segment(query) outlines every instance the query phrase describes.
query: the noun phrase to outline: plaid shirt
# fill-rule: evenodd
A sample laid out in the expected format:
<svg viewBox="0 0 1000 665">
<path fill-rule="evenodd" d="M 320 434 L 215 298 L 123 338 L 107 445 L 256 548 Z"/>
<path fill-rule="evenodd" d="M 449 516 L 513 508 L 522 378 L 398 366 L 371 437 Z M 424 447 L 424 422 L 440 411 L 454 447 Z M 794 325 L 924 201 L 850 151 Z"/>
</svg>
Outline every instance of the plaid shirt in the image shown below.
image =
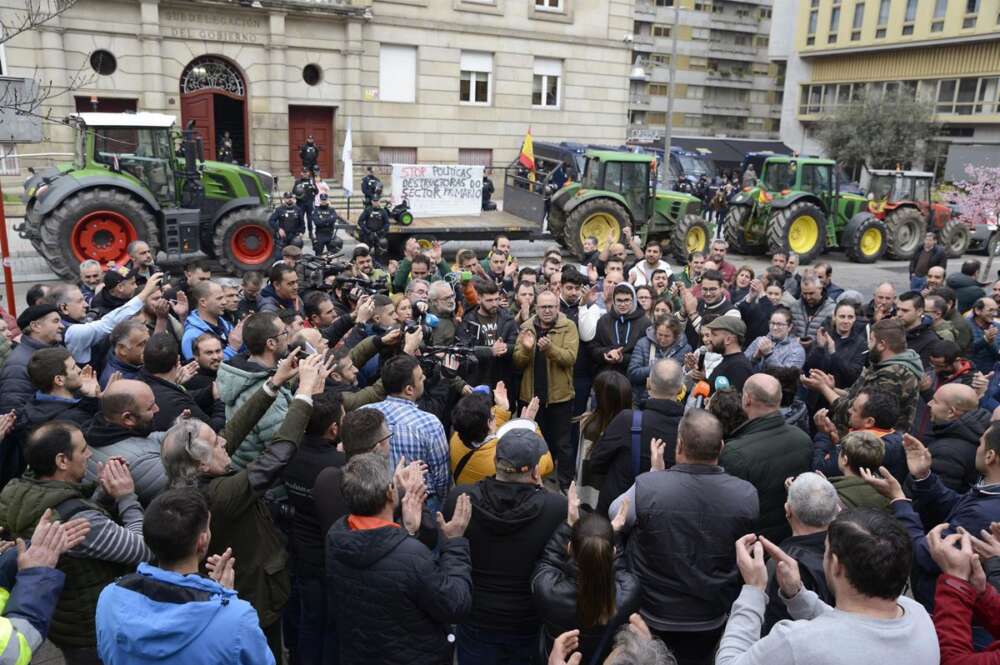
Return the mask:
<svg viewBox="0 0 1000 665">
<path fill-rule="evenodd" d="M 451 478 L 449 462 L 449 447 L 442 424 L 436 416 L 420 409 L 411 401 L 395 397 L 388 397 L 383 401 L 365 407 L 377 409 L 384 414 L 392 436 L 390 440 L 390 458 L 391 468 L 395 467 L 401 457 L 405 457 L 407 463 L 417 460 L 421 460 L 428 465 L 427 490 L 429 495 L 433 495 L 442 501 L 447 497 L 451 484 Z"/>
</svg>

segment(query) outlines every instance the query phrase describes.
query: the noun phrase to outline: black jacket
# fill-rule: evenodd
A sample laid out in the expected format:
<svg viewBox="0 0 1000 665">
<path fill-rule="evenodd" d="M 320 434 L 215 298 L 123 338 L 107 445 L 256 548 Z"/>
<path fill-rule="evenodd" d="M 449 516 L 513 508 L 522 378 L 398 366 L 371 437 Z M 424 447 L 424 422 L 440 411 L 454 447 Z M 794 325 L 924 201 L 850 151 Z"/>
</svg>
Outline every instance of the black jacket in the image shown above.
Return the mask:
<svg viewBox="0 0 1000 665">
<path fill-rule="evenodd" d="M 717 380 L 723 376 L 729 382 L 729 386 L 741 391 L 746 381 L 754 372 L 750 361 L 742 351 L 723 355 L 721 362 L 715 367 L 707 378 L 711 391 L 714 392 Z"/>
<path fill-rule="evenodd" d="M 604 433 L 592 449 L 590 455 L 590 470 L 599 475 L 604 474 L 605 478 L 596 508 L 597 513 L 607 515 L 611 504 L 617 497 L 628 490 L 635 480 L 636 474 L 633 467 L 631 433 L 633 410 L 627 409 L 618 414 L 608 425 Z M 661 438 L 665 443 L 665 460 L 668 467 L 675 463 L 676 434 L 679 422 L 684 413 L 684 407 L 675 400 L 649 399 L 643 412 L 640 440 L 639 473 L 649 471 L 651 466 L 650 445 L 652 438 Z"/>
<path fill-rule="evenodd" d="M 54 345 L 46 345 L 27 335 L 22 335 L 20 342 L 10 353 L 0 372 L 0 413 L 6 413 L 20 408 L 30 400 L 35 391 L 27 373 L 27 365 L 36 350 L 47 348 L 53 348 Z"/>
<path fill-rule="evenodd" d="M 536 635 L 539 621 L 533 609 L 530 581 L 536 564 L 555 529 L 566 519 L 567 503 L 566 498 L 535 485 L 499 481 L 494 478 L 487 478 L 475 484 L 455 487 L 450 493 L 442 512 L 450 520 L 459 494 L 469 494 L 472 504 L 472 518 L 465 534 L 469 541 L 473 567 L 472 578 L 475 589 L 472 612 L 464 623 L 483 630 L 522 635 Z"/>
<path fill-rule="evenodd" d="M 518 333 L 518 327 L 513 317 L 507 310 L 499 308 L 493 321 L 486 320 L 477 307 L 465 313 L 456 332 L 456 341 L 459 345 L 474 347 L 477 362 L 474 369 L 466 380 L 471 385 L 484 384 L 494 386 L 501 380 L 509 387 L 514 385 L 513 353 Z M 503 340 L 507 346 L 507 353 L 498 357 L 493 355 L 492 344 L 498 340 Z"/>
<path fill-rule="evenodd" d="M 798 562 L 799 573 L 805 588 L 817 593 L 820 599 L 831 606 L 835 606 L 835 599 L 827 584 L 823 563 L 827 531 L 799 536 L 791 536 L 779 544 L 780 549 L 788 554 Z M 784 601 L 780 598 L 776 575 L 770 569 L 775 566 L 772 561 L 769 565 L 769 580 L 767 588 L 769 599 L 765 613 L 762 635 L 766 635 L 778 621 L 791 618 L 788 612 Z"/>
<path fill-rule="evenodd" d="M 213 372 L 199 366 L 198 372 L 184 386 L 190 391 L 206 388 L 210 388 L 212 383 L 217 379 L 217 371 Z"/>
<path fill-rule="evenodd" d="M 151 374 L 144 369 L 140 372 L 139 379 L 149 385 L 154 395 L 156 403 L 159 409 L 153 418 L 152 431 L 168 431 L 178 416 L 185 410 L 189 410 L 192 417 L 198 419 L 207 424 L 216 432 L 221 431 L 226 424 L 224 403 L 213 398 L 211 384 L 206 388 L 190 391 L 178 384 L 167 381 Z"/>
<path fill-rule="evenodd" d="M 292 563 L 297 574 L 309 577 L 322 577 L 324 573 L 324 546 L 326 532 L 321 531 L 314 498 L 314 487 L 318 474 L 328 467 L 341 468 L 346 462 L 345 455 L 337 449 L 335 444 L 321 437 L 307 434 L 283 472 L 282 480 L 287 491 L 289 503 L 294 509 L 289 540 L 289 548 L 292 555 Z"/>
<path fill-rule="evenodd" d="M 936 245 L 930 251 L 930 256 L 927 269 L 934 267 L 940 267 L 947 270 L 947 255 L 945 249 L 940 245 Z M 922 245 L 919 250 L 912 255 L 909 265 L 909 274 L 914 275 L 919 260 L 921 256 L 925 251 Z M 920 277 L 926 276 L 926 272 L 923 273 Z"/>
<path fill-rule="evenodd" d="M 754 340 L 769 333 L 769 323 L 771 315 L 775 308 L 772 302 L 764 296 L 760 296 L 754 303 L 743 302 L 738 305 L 738 309 L 743 320 L 747 327 L 746 340 Z"/>
<path fill-rule="evenodd" d="M 578 650 L 583 654 L 582 663 L 603 662 L 613 647 L 613 637 L 617 627 L 627 623 L 631 613 L 638 610 L 640 602 L 639 581 L 627 569 L 625 556 L 615 556 L 614 577 L 616 601 L 616 614 L 608 624 L 585 628 L 580 627 L 577 612 L 577 585 L 578 569 L 575 561 L 568 553 L 567 548 L 573 530 L 565 521 L 555 532 L 547 545 L 537 566 L 532 581 L 532 591 L 535 607 L 544 625 L 544 636 L 548 652 L 556 637 L 566 631 L 580 628 L 580 646 Z M 600 654 L 595 653 L 608 633 Z"/>
<path fill-rule="evenodd" d="M 438 557 L 402 529 L 389 526 L 365 530 L 352 530 L 344 517 L 332 527 L 328 535 L 326 557 L 328 580 L 338 633 L 341 665 L 451 665 L 451 652 L 447 638 L 450 624 L 462 623 L 470 611 L 473 593 L 468 539 L 458 538 L 443 541 Z"/>
<path fill-rule="evenodd" d="M 932 471 L 937 474 L 945 485 L 956 492 L 964 493 L 978 481 L 980 475 L 975 466 L 976 451 L 981 436 L 990 425 L 991 413 L 987 410 L 979 408 L 966 413 L 953 422 L 933 425 L 933 440 L 926 444 L 932 456 Z"/>
<path fill-rule="evenodd" d="M 21 476 L 26 467 L 23 451 L 27 437 L 35 427 L 45 422 L 56 420 L 68 421 L 77 424 L 84 432 L 99 408 L 98 399 L 82 396 L 76 400 L 68 401 L 60 399 L 40 399 L 37 392 L 24 406 L 17 410 L 15 424 L 12 430 L 3 441 L 0 456 L 0 487 L 4 486 L 9 479 Z"/>
<path fill-rule="evenodd" d="M 720 458 L 720 463 L 728 473 L 748 481 L 756 488 L 759 497 L 760 509 L 759 532 L 773 542 L 779 542 L 792 534 L 785 518 L 784 505 L 786 500 L 785 479 L 810 470 L 813 456 L 813 444 L 809 436 L 800 429 L 787 424 L 779 411 L 749 421 L 737 429 L 727 441 Z"/>
<path fill-rule="evenodd" d="M 956 301 L 956 309 L 960 312 L 965 312 L 973 307 L 974 303 L 980 298 L 985 297 L 987 293 L 974 277 L 960 273 L 948 275 L 946 279 L 946 285 L 955 291 Z"/>
<path fill-rule="evenodd" d="M 641 308 L 637 306 L 631 313 L 621 316 L 610 311 L 601 316 L 597 323 L 595 335 L 589 346 L 589 351 L 596 366 L 597 373 L 607 369 L 614 369 L 626 375 L 632 351 L 636 344 L 645 334 L 650 322 Z M 623 359 L 621 363 L 609 364 L 604 358 L 605 353 L 619 347 L 624 347 Z"/>
<path fill-rule="evenodd" d="M 916 352 L 920 357 L 925 369 L 930 367 L 930 348 L 935 342 L 941 339 L 931 328 L 930 318 L 925 316 L 919 325 L 912 329 L 906 330 L 906 335 L 907 347 Z"/>
<path fill-rule="evenodd" d="M 727 473 L 719 466 L 699 464 L 678 464 L 665 471 L 644 473 L 636 479 L 635 500 L 635 523 L 630 534 L 627 551 L 631 570 L 641 581 L 643 615 L 654 630 L 670 629 L 663 624 L 709 622 L 719 620 L 728 612 L 740 589 L 740 576 L 736 565 L 734 543 L 740 536 L 754 532 L 758 516 L 757 493 L 752 485 Z"/>
<path fill-rule="evenodd" d="M 835 343 L 836 352 L 832 354 L 824 347 L 814 343 L 807 354 L 803 370 L 803 375 L 807 375 L 809 371 L 814 368 L 822 370 L 833 375 L 837 386 L 846 388 L 852 385 L 860 375 L 867 358 L 868 345 L 867 340 L 866 324 L 859 322 L 854 325 L 848 337 L 842 337 L 835 332 L 831 333 Z M 829 332 L 833 327 L 825 323 Z"/>
</svg>

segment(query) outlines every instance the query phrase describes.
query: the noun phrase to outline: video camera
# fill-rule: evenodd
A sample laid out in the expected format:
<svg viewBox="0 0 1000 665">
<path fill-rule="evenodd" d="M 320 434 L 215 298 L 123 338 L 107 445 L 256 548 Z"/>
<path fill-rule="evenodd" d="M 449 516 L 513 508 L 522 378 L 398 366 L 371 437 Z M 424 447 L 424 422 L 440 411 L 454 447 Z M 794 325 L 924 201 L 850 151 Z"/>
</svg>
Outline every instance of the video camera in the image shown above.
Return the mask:
<svg viewBox="0 0 1000 665">
<path fill-rule="evenodd" d="M 421 349 L 421 354 L 419 361 L 426 377 L 432 377 L 432 383 L 436 383 L 440 377 L 451 378 L 460 375 L 467 376 L 478 362 L 475 356 L 474 348 L 454 345 L 443 346 L 423 345 Z M 455 356 L 459 361 L 459 368 L 454 370 L 443 366 L 444 357 L 448 355 Z"/>
<path fill-rule="evenodd" d="M 389 292 L 388 279 L 384 276 L 374 280 L 370 280 L 362 278 L 339 275 L 335 278 L 334 287 L 342 287 L 346 285 L 352 285 L 348 297 L 353 300 L 357 300 L 364 295 L 371 295 L 380 294 L 388 296 Z"/>
<path fill-rule="evenodd" d="M 303 291 L 310 290 L 327 290 L 331 288 L 326 281 L 328 277 L 339 275 L 350 268 L 350 264 L 342 258 L 340 254 L 318 256 L 313 254 L 305 254 L 297 261 L 296 266 L 300 282 L 300 287 Z"/>
</svg>

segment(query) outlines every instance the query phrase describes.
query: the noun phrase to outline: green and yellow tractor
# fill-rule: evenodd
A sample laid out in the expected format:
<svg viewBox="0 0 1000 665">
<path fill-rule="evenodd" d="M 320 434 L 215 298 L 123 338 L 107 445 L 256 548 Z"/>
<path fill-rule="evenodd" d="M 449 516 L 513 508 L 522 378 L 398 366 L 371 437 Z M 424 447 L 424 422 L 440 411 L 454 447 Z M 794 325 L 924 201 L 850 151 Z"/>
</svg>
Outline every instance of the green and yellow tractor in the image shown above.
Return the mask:
<svg viewBox="0 0 1000 665">
<path fill-rule="evenodd" d="M 175 265 L 199 258 L 216 258 L 230 271 L 262 269 L 271 264 L 276 244 L 267 222 L 274 179 L 269 173 L 233 164 L 204 160 L 201 140 L 190 126 L 182 132 L 176 129 L 173 116 L 154 113 L 80 113 L 69 116 L 76 129 L 74 162 L 38 170 L 25 183 L 26 221 L 17 228 L 62 279 L 77 280 L 79 264 L 91 258 L 105 265 L 128 262 L 127 246 L 138 239 L 149 244 L 159 264 Z"/>
<path fill-rule="evenodd" d="M 736 252 L 747 254 L 793 252 L 799 255 L 802 264 L 809 263 L 827 249 L 842 248 L 853 262 L 872 263 L 882 257 L 887 247 L 888 232 L 884 221 L 871 214 L 866 198 L 853 194 L 841 194 L 838 189 L 836 163 L 831 160 L 782 156 L 774 156 L 765 160 L 757 185 L 745 189 L 731 199 L 724 224 L 725 237 Z"/>
<path fill-rule="evenodd" d="M 621 240 L 625 227 L 640 235 L 643 245 L 648 238 L 669 244 L 672 254 L 686 263 L 689 251 L 707 251 L 714 229 L 701 215 L 701 200 L 685 193 L 655 189 L 656 161 L 653 155 L 607 150 L 588 150 L 585 155 L 585 169 L 580 182 L 568 182 L 550 196 L 548 212 L 548 231 L 562 244 L 578 256 L 582 256 L 584 240 L 595 237 L 600 248 Z"/>
</svg>

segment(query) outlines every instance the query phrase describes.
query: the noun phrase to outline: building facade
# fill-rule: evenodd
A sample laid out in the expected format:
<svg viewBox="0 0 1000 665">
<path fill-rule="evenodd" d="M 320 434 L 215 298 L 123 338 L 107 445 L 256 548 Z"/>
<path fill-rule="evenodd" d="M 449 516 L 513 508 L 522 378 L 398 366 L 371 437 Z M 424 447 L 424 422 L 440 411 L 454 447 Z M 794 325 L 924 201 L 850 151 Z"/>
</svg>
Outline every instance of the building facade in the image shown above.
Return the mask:
<svg viewBox="0 0 1000 665">
<path fill-rule="evenodd" d="M 775 15 L 783 16 L 772 25 L 772 42 L 782 50 L 772 55 L 786 59 L 785 103 L 782 110 L 781 137 L 786 144 L 807 153 L 821 151 L 810 135 L 817 121 L 840 106 L 866 95 L 902 94 L 934 102 L 936 111 L 935 120 L 942 125 L 940 141 L 953 144 L 1000 144 L 1000 0 L 776 0 Z M 781 35 L 795 35 L 782 42 Z"/>
<path fill-rule="evenodd" d="M 634 17 L 633 62 L 629 100 L 629 130 L 631 139 L 659 139 L 665 127 L 672 39 L 676 30 L 677 54 L 673 116 L 673 134 L 685 136 L 725 136 L 743 138 L 777 138 L 782 96 L 782 65 L 769 61 L 768 54 L 772 15 L 772 0 L 636 0 Z M 674 2 L 678 2 L 678 25 L 674 25 Z"/>
<path fill-rule="evenodd" d="M 176 115 L 178 122 L 194 120 L 211 158 L 228 132 L 236 159 L 283 177 L 298 170 L 298 147 L 310 133 L 320 147 L 321 176 L 335 184 L 341 177 L 341 148 L 350 121 L 354 162 L 468 163 L 503 166 L 515 158 L 528 127 L 537 139 L 621 142 L 626 134 L 630 49 L 621 36 L 632 29 L 630 0 L 320 0 L 81 0 L 65 13 L 8 41 L 2 53 L 4 73 L 52 81 L 53 90 L 69 90 L 48 100 L 42 112 L 57 120 L 74 111 L 152 111 Z M 20 160 L 5 162 L 8 174 L 34 164 L 26 154 L 71 152 L 71 129 L 49 120 L 41 146 L 20 146 Z M 0 12 L 24 11 L 24 0 L 0 0 Z"/>
</svg>

